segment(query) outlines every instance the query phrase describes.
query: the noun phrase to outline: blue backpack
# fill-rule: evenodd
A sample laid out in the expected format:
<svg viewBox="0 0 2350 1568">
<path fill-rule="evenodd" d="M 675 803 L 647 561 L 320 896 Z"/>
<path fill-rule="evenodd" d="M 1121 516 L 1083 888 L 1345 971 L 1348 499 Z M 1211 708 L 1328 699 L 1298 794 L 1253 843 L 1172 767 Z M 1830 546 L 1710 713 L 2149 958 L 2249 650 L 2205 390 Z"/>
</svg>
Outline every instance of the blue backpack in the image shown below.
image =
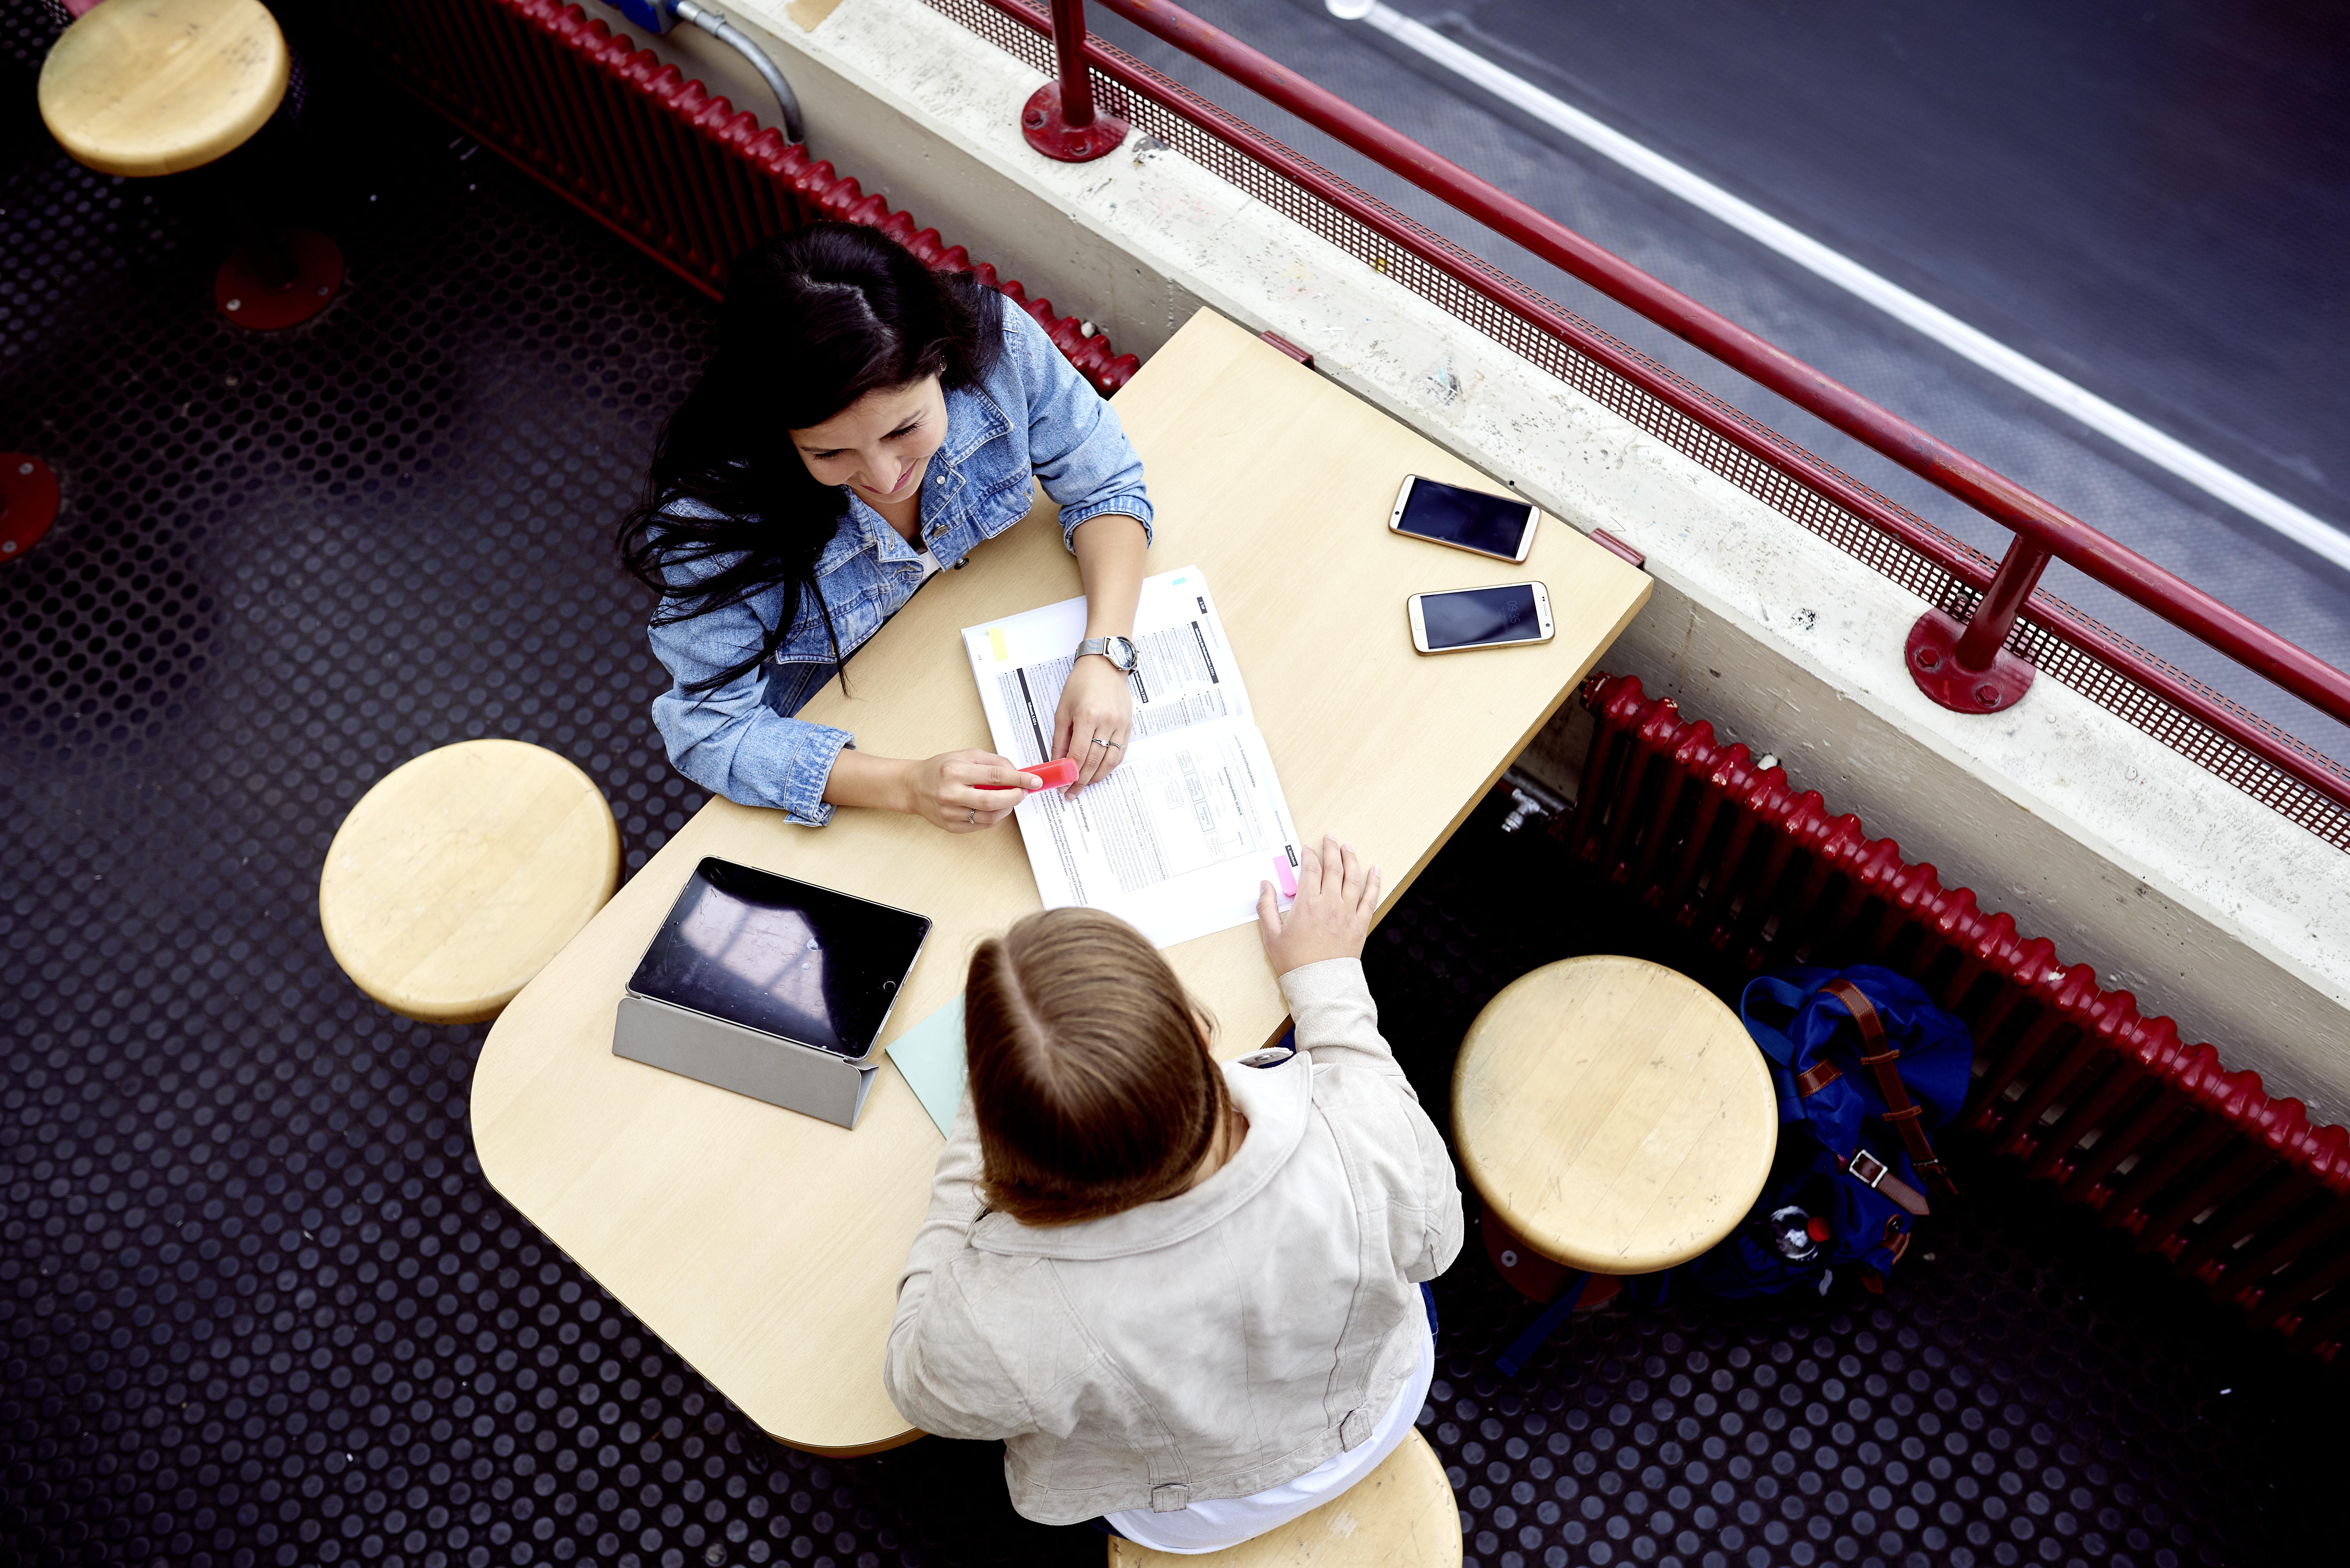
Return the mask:
<svg viewBox="0 0 2350 1568">
<path fill-rule="evenodd" d="M 1934 1005 L 1917 983 L 1881 966 L 1856 966 L 1842 971 L 1799 967 L 1756 978 L 1741 994 L 1741 1019 L 1767 1059 L 1781 1107 L 1780 1149 L 1763 1191 L 1744 1224 L 1690 1266 L 1694 1283 L 1726 1297 L 1773 1294 L 1804 1283 L 1825 1292 L 1839 1271 L 1850 1269 L 1875 1292 L 1908 1244 L 1912 1224 L 1929 1210 L 1926 1191 L 1955 1198 L 1955 1189 L 1929 1137 L 1957 1116 L 1971 1081 L 1972 1041 L 1965 1023 Z"/>
</svg>

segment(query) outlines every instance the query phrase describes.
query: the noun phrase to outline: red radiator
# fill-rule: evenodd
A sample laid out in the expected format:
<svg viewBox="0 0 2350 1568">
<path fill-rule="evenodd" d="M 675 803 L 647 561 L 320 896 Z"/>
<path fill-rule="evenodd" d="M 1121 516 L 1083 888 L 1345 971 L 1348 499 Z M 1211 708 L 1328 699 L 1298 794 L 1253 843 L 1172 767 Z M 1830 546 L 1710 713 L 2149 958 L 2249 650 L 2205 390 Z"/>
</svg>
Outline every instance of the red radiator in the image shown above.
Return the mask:
<svg viewBox="0 0 2350 1568">
<path fill-rule="evenodd" d="M 1671 700 L 1647 700 L 1637 679 L 1595 675 L 1582 695 L 1596 723 L 1575 808 L 1554 824 L 1573 855 L 1749 971 L 1797 962 L 1882 964 L 1913 976 L 1974 1030 L 1976 1079 L 1965 1121 L 2069 1200 L 2085 1205 L 2177 1270 L 2303 1348 L 2331 1360 L 2350 1331 L 2350 1133 L 2309 1124 L 2300 1101 L 2267 1097 L 2256 1073 L 2227 1071 L 2210 1044 L 2183 1044 L 2170 1019 L 2144 1017 L 2130 992 L 2101 990 L 2090 965 L 2063 965 L 2050 942 L 2021 934 L 2009 916 L 1981 911 L 1970 889 L 1942 888 L 1932 867 L 1905 861 L 1895 840 L 1869 838 L 1856 816 L 1831 815 L 1816 791 L 1795 792 L 1781 767 L 1759 768 L 1745 744 L 1719 745 L 1708 722 L 1685 721 Z"/>
<path fill-rule="evenodd" d="M 931 266 L 976 274 L 1036 318 L 1066 357 L 1106 395 L 1123 385 L 1139 363 L 1008 280 L 873 194 L 718 97 L 576 6 L 551 0 L 438 0 L 424 5 L 389 0 L 353 0 L 338 13 L 400 80 L 474 136 L 714 298 L 721 295 L 728 262 L 749 245 L 812 220 L 833 219 L 875 226 L 906 244 Z"/>
</svg>

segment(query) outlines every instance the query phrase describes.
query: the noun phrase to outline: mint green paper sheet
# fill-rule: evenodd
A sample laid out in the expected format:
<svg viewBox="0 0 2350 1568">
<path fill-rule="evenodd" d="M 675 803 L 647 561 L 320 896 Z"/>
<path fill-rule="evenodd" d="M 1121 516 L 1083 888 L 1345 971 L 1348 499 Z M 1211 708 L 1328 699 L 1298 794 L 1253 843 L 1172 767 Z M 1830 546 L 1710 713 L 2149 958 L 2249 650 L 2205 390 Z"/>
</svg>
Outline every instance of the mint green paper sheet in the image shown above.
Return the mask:
<svg viewBox="0 0 2350 1568">
<path fill-rule="evenodd" d="M 884 1048 L 886 1053 L 908 1082 L 943 1137 L 949 1132 L 966 1084 L 963 997 L 959 994 Z"/>
</svg>

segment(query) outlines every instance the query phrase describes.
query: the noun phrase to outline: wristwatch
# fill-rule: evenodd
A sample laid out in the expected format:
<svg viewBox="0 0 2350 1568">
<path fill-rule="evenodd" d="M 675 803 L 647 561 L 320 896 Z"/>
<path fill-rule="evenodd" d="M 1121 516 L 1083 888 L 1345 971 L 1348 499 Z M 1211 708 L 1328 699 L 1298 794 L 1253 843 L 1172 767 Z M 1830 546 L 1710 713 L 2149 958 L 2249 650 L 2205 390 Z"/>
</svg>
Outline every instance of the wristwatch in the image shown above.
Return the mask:
<svg viewBox="0 0 2350 1568">
<path fill-rule="evenodd" d="M 1131 673 L 1136 667 L 1138 660 L 1136 647 L 1130 639 L 1122 636 L 1086 639 L 1077 646 L 1074 658 L 1099 655 L 1105 658 L 1121 673 Z"/>
</svg>

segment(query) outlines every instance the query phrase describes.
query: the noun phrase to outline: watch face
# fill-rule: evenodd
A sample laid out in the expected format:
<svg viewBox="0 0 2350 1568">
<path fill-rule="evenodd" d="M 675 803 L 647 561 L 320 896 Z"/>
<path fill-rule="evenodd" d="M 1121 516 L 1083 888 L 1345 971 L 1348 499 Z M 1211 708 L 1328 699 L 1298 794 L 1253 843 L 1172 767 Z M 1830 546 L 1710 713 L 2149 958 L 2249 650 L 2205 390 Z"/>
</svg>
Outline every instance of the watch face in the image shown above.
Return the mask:
<svg viewBox="0 0 2350 1568">
<path fill-rule="evenodd" d="M 1130 639 L 1123 637 L 1087 639 L 1079 644 L 1076 658 L 1098 653 L 1122 673 L 1132 673 L 1139 662 L 1138 649 Z"/>
</svg>

